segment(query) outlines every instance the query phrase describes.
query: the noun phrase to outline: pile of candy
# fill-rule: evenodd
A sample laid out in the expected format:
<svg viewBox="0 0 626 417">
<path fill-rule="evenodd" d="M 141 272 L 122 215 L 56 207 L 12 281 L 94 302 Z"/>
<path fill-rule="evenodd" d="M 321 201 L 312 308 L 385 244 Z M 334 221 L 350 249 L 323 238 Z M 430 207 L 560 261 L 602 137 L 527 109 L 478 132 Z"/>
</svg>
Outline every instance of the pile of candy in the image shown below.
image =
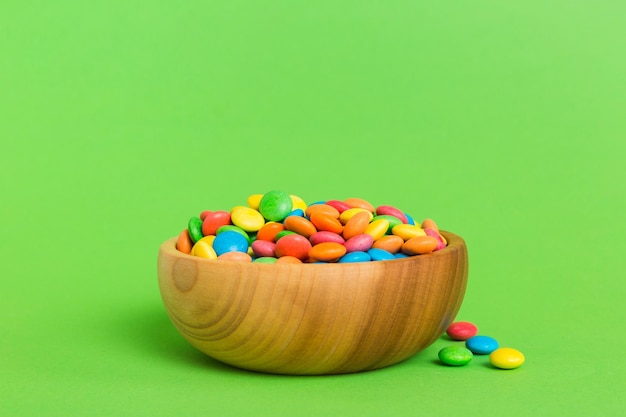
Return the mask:
<svg viewBox="0 0 626 417">
<path fill-rule="evenodd" d="M 375 207 L 367 201 L 359 198 L 322 201 L 308 205 L 300 198 L 282 191 L 271 191 L 265 194 L 251 195 L 247 200 L 247 206 L 237 206 L 228 211 L 204 211 L 197 217 L 192 217 L 177 239 L 176 248 L 181 252 L 204 258 L 272 263 L 360 262 L 388 260 L 417 255 L 428 254 L 446 247 L 447 243 L 434 221 L 427 219 L 418 225 L 411 216 L 392 206 L 386 205 Z"/>
<path fill-rule="evenodd" d="M 474 355 L 489 355 L 489 361 L 495 367 L 501 369 L 514 369 L 519 367 L 524 363 L 525 359 L 524 355 L 519 351 L 515 349 L 506 347 L 500 347 L 497 341 L 493 338 L 488 336 L 478 335 L 478 329 L 474 323 L 459 321 L 451 324 L 448 328 L 446 333 L 452 340 L 461 341 L 465 341 L 465 346 L 453 345 L 445 347 L 439 351 L 438 356 L 442 363 L 451 366 L 462 366 L 467 364 L 473 359 Z"/>
</svg>

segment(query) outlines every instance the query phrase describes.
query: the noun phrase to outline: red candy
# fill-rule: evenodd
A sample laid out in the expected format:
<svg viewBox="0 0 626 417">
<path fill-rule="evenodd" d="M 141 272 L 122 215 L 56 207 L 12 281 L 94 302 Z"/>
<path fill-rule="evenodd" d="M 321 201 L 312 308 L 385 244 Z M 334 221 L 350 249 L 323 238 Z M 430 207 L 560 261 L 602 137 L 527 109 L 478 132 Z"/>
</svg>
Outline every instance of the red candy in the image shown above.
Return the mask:
<svg viewBox="0 0 626 417">
<path fill-rule="evenodd" d="M 307 260 L 309 256 L 309 251 L 311 250 L 312 246 L 308 239 L 298 234 L 290 234 L 281 238 L 276 242 L 275 249 L 275 253 L 276 257 L 291 256 L 299 259 L 303 261 Z"/>
<path fill-rule="evenodd" d="M 349 205 L 342 201 L 338 200 L 330 200 L 325 203 L 326 204 L 333 207 L 339 211 L 339 213 L 341 213 L 346 210 L 351 208 Z"/>
<path fill-rule="evenodd" d="M 398 209 L 394 207 L 386 205 L 382 205 L 378 207 L 377 206 L 376 213 L 378 215 L 390 215 L 395 217 L 401 220 L 403 224 L 408 224 L 408 220 L 404 213 Z"/>
<path fill-rule="evenodd" d="M 215 235 L 218 228 L 222 226 L 231 224 L 231 220 L 230 213 L 223 211 L 214 211 L 216 212 L 202 213 L 204 219 L 202 225 L 202 234 L 205 236 L 211 235 Z"/>
<path fill-rule="evenodd" d="M 204 212 L 203 210 L 199 216 L 200 219 L 204 221 L 204 220 L 207 216 L 208 215 L 212 213 L 211 211 L 205 210 Z"/>
<path fill-rule="evenodd" d="M 460 341 L 464 341 L 478 334 L 478 330 L 477 326 L 470 322 L 459 321 L 451 324 L 447 330 L 447 334 L 451 339 Z"/>
</svg>

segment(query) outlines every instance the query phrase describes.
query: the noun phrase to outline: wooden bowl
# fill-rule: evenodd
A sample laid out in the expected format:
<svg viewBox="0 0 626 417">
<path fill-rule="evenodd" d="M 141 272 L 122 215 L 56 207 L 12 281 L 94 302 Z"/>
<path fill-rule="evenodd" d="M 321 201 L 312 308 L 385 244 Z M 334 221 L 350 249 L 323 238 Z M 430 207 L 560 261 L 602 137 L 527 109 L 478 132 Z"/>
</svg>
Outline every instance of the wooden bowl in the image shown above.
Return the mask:
<svg viewBox="0 0 626 417">
<path fill-rule="evenodd" d="M 175 249 L 176 238 L 169 239 L 161 245 L 158 258 L 158 276 L 161 295 L 168 315 L 181 334 L 195 347 L 216 360 L 241 368 L 268 373 L 313 375 L 349 373 L 377 369 L 395 364 L 408 358 L 431 344 L 443 334 L 458 312 L 465 292 L 468 270 L 467 246 L 461 237 L 442 231 L 449 243 L 447 247 L 432 254 L 387 261 L 333 264 L 265 264 L 205 259 L 184 254 Z"/>
</svg>

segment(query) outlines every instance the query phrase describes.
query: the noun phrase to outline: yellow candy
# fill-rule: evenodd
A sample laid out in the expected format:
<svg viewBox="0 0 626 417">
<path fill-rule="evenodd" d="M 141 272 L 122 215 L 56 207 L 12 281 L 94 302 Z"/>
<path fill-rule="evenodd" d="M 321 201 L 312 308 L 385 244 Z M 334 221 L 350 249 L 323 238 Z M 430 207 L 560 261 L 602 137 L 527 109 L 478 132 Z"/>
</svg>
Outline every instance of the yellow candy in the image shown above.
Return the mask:
<svg viewBox="0 0 626 417">
<path fill-rule="evenodd" d="M 495 350 L 491 353 L 489 359 L 492 365 L 498 368 L 503 369 L 514 369 L 520 367 L 524 363 L 525 359 L 524 355 L 519 351 L 515 349 L 503 347 Z"/>
<path fill-rule="evenodd" d="M 370 222 L 373 218 L 373 214 L 369 211 L 363 208 L 351 208 L 346 210 L 341 213 L 339 218 L 341 223 L 345 225 L 354 215 L 360 212 L 367 212 L 369 215 L 369 220 Z"/>
<path fill-rule="evenodd" d="M 217 259 L 217 255 L 215 251 L 209 243 L 206 240 L 202 239 L 196 242 L 192 248 L 191 254 L 195 256 L 201 257 L 209 259 Z"/>
<path fill-rule="evenodd" d="M 401 237 L 405 241 L 415 237 L 422 236 L 427 236 L 424 230 L 417 226 L 412 225 L 408 224 L 400 224 L 395 226 L 392 230 L 392 234 Z"/>
<path fill-rule="evenodd" d="M 379 219 L 375 220 L 369 224 L 364 233 L 372 236 L 375 241 L 379 239 L 386 234 L 389 226 L 389 221 L 385 219 Z"/>
<path fill-rule="evenodd" d="M 260 206 L 260 202 L 263 196 L 263 194 L 253 194 L 248 197 L 247 202 L 248 206 L 253 209 L 258 210 L 259 206 Z"/>
<path fill-rule="evenodd" d="M 237 205 L 237 206 L 232 207 L 229 212 L 232 216 L 232 212 L 238 209 L 243 208 L 249 208 L 251 207 L 241 205 Z"/>
<path fill-rule="evenodd" d="M 236 207 L 231 213 L 231 220 L 232 224 L 238 227 L 247 232 L 255 232 L 261 229 L 265 223 L 265 220 L 262 215 L 258 211 L 253 209 L 249 207 Z"/>
<path fill-rule="evenodd" d="M 214 235 L 208 235 L 203 237 L 198 241 L 203 241 L 207 243 L 212 247 L 213 243 L 214 240 L 216 236 Z"/>
<path fill-rule="evenodd" d="M 306 212 L 307 206 L 307 205 L 303 199 L 295 195 L 290 195 L 290 197 L 292 201 L 292 210 L 300 209 L 304 212 Z"/>
</svg>

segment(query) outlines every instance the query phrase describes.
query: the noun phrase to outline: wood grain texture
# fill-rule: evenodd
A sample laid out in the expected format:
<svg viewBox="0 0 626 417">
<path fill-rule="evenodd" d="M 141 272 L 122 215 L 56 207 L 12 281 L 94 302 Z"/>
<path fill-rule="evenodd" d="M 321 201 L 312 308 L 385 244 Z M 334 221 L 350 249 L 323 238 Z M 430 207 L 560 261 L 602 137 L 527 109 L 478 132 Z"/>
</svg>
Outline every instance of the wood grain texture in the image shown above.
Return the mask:
<svg viewBox="0 0 626 417">
<path fill-rule="evenodd" d="M 167 313 L 178 330 L 196 348 L 215 359 L 240 368 L 270 373 L 291 374 L 333 374 L 357 372 L 385 367 L 405 360 L 434 342 L 441 335 L 456 316 L 465 293 L 468 271 L 468 257 L 465 242 L 459 236 L 442 231 L 449 243 L 448 247 L 432 254 L 390 261 L 338 264 L 262 264 L 209 260 L 179 253 L 175 248 L 176 238 L 169 239 L 161 245 L 158 257 L 158 277 L 161 294 Z"/>
</svg>

